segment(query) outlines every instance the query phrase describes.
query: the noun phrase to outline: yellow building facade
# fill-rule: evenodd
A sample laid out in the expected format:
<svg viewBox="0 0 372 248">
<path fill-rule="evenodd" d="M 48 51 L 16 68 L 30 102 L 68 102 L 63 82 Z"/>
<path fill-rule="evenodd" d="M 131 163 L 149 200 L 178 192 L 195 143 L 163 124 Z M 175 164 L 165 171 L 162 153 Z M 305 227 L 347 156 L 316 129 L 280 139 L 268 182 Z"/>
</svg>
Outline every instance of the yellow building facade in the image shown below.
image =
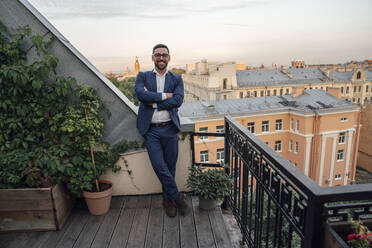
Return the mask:
<svg viewBox="0 0 372 248">
<path fill-rule="evenodd" d="M 185 107 L 181 108 L 180 114 L 191 119 L 195 122 L 195 132 L 223 132 L 224 116 L 229 114 L 250 131 L 320 185 L 327 186 L 347 185 L 354 182 L 360 127 L 360 107 L 334 97 L 320 90 L 306 90 L 302 95 L 287 97 L 283 100 L 280 96 L 267 98 L 265 103 L 265 98 L 219 101 L 213 103 L 218 110 L 219 114 L 215 114 L 216 110 L 211 110 L 212 103 L 205 109 L 202 103 L 184 103 Z M 214 137 L 195 138 L 195 156 L 196 162 L 207 162 L 212 163 L 223 162 L 224 156 L 223 152 L 224 144 L 224 138 Z M 240 105 L 238 101 L 243 101 Z"/>
</svg>

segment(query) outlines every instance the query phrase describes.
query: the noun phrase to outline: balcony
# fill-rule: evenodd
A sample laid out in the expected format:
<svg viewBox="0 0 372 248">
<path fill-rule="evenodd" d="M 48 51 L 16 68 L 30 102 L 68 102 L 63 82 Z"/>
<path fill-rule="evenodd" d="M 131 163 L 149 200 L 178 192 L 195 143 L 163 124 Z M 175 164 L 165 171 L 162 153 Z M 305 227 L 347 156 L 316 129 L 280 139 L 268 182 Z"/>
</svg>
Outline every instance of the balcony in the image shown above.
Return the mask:
<svg viewBox="0 0 372 248">
<path fill-rule="evenodd" d="M 360 220 L 371 229 L 372 217 L 372 184 L 357 184 L 353 185 L 323 188 L 318 185 L 289 162 L 282 157 L 231 117 L 225 117 L 225 164 L 229 165 L 226 172 L 230 174 L 234 183 L 230 194 L 225 200 L 225 205 L 231 209 L 238 223 L 243 236 L 242 242 L 252 247 L 349 247 L 345 240 L 347 235 L 352 232 L 348 223 L 348 219 Z M 220 136 L 220 133 L 195 133 L 191 135 L 191 140 L 196 136 Z M 218 166 L 218 164 L 208 164 L 196 163 L 202 166 Z"/>
</svg>

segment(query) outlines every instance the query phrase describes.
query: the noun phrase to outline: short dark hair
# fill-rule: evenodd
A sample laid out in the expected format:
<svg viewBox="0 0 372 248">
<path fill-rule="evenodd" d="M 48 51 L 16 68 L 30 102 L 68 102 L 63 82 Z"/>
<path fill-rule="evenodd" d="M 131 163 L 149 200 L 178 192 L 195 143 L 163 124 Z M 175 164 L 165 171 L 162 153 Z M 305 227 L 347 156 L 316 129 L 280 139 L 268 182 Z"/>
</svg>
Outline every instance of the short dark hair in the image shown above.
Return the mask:
<svg viewBox="0 0 372 248">
<path fill-rule="evenodd" d="M 158 44 L 154 46 L 153 50 L 153 54 L 154 54 L 156 49 L 161 48 L 166 48 L 169 54 L 169 49 L 166 45 L 162 44 Z"/>
</svg>

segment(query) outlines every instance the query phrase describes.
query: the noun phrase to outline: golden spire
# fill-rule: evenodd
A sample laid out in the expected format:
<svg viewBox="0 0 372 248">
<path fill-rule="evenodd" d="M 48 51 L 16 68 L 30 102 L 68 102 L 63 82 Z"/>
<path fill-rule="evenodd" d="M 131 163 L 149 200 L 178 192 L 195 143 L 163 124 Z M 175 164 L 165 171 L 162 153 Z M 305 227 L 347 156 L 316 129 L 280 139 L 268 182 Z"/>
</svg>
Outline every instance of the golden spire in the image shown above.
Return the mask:
<svg viewBox="0 0 372 248">
<path fill-rule="evenodd" d="M 136 55 L 136 59 L 134 67 L 135 67 L 135 74 L 137 77 L 138 72 L 139 74 L 140 69 L 140 65 L 138 61 L 138 57 Z"/>
</svg>

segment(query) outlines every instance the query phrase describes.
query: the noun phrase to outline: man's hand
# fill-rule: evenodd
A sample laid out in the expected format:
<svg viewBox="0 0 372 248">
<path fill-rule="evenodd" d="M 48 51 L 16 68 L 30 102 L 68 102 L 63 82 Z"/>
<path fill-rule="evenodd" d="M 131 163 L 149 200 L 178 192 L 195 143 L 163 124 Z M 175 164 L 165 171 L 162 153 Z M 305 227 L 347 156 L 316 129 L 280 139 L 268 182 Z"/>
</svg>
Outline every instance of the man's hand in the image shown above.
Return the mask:
<svg viewBox="0 0 372 248">
<path fill-rule="evenodd" d="M 173 97 L 173 93 L 166 93 L 166 97 L 169 98 Z"/>
</svg>

